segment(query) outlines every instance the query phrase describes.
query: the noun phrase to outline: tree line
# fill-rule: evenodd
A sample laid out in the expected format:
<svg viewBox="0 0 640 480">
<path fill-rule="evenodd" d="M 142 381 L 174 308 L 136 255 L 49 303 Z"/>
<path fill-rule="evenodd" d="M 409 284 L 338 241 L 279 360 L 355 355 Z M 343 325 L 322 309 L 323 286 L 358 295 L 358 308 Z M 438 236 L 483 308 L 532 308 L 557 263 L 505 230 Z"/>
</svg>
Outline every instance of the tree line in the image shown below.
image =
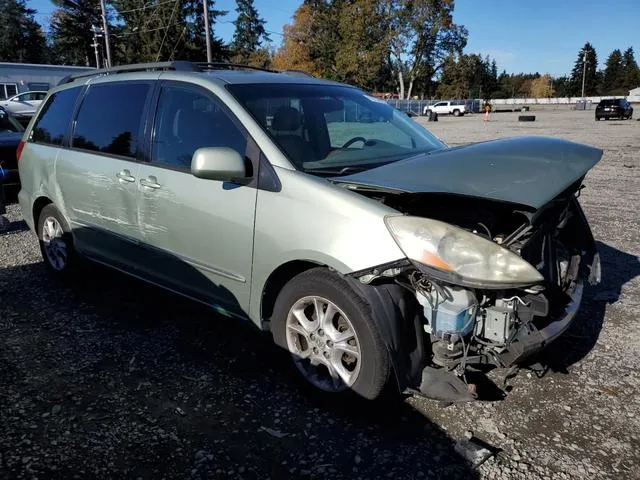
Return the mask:
<svg viewBox="0 0 640 480">
<path fill-rule="evenodd" d="M 28 7 L 25 0 L 0 0 L 0 61 L 96 66 L 96 47 L 101 67 L 105 56 L 102 32 L 97 32 L 98 38 L 94 48 L 95 28 L 101 29 L 103 24 L 100 0 L 50 0 L 55 8 L 46 26 L 46 32 L 35 19 L 36 11 Z M 112 64 L 161 61 L 177 59 L 204 62 L 206 49 L 203 0 L 107 0 L 105 4 L 112 56 Z M 267 47 L 270 38 L 265 29 L 265 22 L 258 14 L 252 0 L 236 0 L 235 35 L 228 45 L 215 35 L 215 25 L 219 18 L 228 12 L 216 9 L 214 0 L 209 0 L 208 4 L 213 61 L 233 61 L 266 65 L 270 64 L 272 54 Z"/>
<path fill-rule="evenodd" d="M 629 89 L 640 86 L 640 71 L 631 47 L 611 52 L 602 70 L 598 70 L 596 49 L 588 42 L 581 49 L 570 75 L 554 78 L 548 74 L 499 72 L 495 59 L 471 53 L 463 53 L 468 37 L 467 28 L 454 22 L 454 0 L 304 0 L 294 13 L 291 24 L 284 26 L 282 34 L 268 31 L 252 0 L 236 0 L 233 38 L 228 44 L 215 35 L 215 26 L 227 12 L 216 9 L 214 0 L 208 0 L 213 59 L 281 70 L 301 70 L 317 76 L 359 86 L 369 91 L 392 93 L 400 98 L 484 98 L 581 96 L 584 75 L 584 95 L 626 95 Z M 113 64 L 179 59 L 204 61 L 205 41 L 204 13 L 201 0 L 106 0 Z M 99 60 L 104 58 L 104 41 L 100 36 L 95 44 L 93 28 L 103 26 L 99 0 L 51 0 L 55 7 L 45 33 L 24 0 L 0 0 L 0 61 L 65 64 L 94 66 L 97 47 Z M 282 35 L 280 48 L 273 47 L 271 35 Z"/>
</svg>

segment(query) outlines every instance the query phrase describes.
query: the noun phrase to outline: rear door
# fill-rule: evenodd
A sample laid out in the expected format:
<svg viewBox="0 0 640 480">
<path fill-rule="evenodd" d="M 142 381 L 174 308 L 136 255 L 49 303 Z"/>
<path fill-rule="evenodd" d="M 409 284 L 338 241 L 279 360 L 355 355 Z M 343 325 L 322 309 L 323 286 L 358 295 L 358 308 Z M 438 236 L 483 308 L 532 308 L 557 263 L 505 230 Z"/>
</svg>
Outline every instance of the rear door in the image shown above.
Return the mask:
<svg viewBox="0 0 640 480">
<path fill-rule="evenodd" d="M 237 151 L 247 162 L 248 171 L 252 169 L 251 162 L 247 159 L 248 137 L 242 126 L 226 107 L 208 90 L 180 82 L 165 82 L 162 86 L 157 104 L 150 145 L 150 163 L 142 165 L 139 174 L 139 217 L 145 243 L 156 255 L 145 257 L 147 271 L 155 276 L 157 282 L 208 303 L 222 306 L 225 310 L 240 313 L 248 308 L 252 265 L 255 206 L 258 191 L 254 187 L 197 178 L 191 174 L 191 158 L 196 149 L 203 147 L 228 147 Z"/>
<path fill-rule="evenodd" d="M 61 151 L 56 162 L 56 177 L 61 191 L 67 216 L 73 229 L 77 248 L 97 259 L 127 270 L 136 269 L 138 262 L 138 252 L 141 236 L 137 214 L 137 183 L 140 166 L 140 151 L 143 120 L 153 85 L 151 81 L 129 81 L 123 82 L 100 83 L 89 87 L 81 102 L 73 125 L 70 148 Z"/>
</svg>

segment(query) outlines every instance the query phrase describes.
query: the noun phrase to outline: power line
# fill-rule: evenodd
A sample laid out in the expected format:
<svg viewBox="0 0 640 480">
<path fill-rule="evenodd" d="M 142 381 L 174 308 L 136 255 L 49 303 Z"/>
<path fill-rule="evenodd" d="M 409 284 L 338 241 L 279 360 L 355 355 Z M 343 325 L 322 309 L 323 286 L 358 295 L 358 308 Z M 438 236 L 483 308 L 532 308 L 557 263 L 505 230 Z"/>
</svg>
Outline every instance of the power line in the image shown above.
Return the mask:
<svg viewBox="0 0 640 480">
<path fill-rule="evenodd" d="M 169 28 L 167 27 L 161 43 L 157 53 L 156 62 L 158 61 L 161 53 L 161 50 L 168 34 Z M 175 0 L 175 3 L 173 9 L 172 7 L 172 12 L 168 22 L 171 23 L 172 20 L 180 0 Z"/>
<path fill-rule="evenodd" d="M 125 13 L 130 13 L 132 12 L 144 10 L 148 8 L 154 8 L 167 4 L 171 3 L 175 0 L 165 0 L 165 1 L 157 3 L 144 5 L 143 6 L 138 8 L 121 11 L 117 12 L 121 15 Z"/>
<path fill-rule="evenodd" d="M 138 30 L 133 31 L 119 34 L 117 35 L 112 35 L 114 36 L 121 37 L 139 34 L 139 33 L 143 33 L 161 30 L 175 26 L 180 26 L 184 24 L 182 23 L 175 23 L 170 25 L 169 25 L 152 29 L 148 29 Z"/>
</svg>

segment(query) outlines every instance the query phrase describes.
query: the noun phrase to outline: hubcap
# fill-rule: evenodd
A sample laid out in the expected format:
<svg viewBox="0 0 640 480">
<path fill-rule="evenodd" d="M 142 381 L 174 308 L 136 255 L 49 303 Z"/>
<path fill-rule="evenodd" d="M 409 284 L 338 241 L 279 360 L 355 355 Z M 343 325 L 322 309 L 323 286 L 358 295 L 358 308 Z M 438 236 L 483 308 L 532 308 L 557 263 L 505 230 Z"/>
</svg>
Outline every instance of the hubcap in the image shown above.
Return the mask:
<svg viewBox="0 0 640 480">
<path fill-rule="evenodd" d="M 42 237 L 46 258 L 52 268 L 58 271 L 62 270 L 66 265 L 68 256 L 67 255 L 67 246 L 63 236 L 64 236 L 64 232 L 58 220 L 54 217 L 47 217 L 44 222 L 42 230 Z"/>
<path fill-rule="evenodd" d="M 320 389 L 331 392 L 339 392 L 353 385 L 360 371 L 361 361 L 361 352 L 359 342 L 354 328 L 347 316 L 333 302 L 318 296 L 309 296 L 300 299 L 293 305 L 288 314 L 286 324 L 286 335 L 287 345 L 297 367 L 307 380 Z"/>
</svg>

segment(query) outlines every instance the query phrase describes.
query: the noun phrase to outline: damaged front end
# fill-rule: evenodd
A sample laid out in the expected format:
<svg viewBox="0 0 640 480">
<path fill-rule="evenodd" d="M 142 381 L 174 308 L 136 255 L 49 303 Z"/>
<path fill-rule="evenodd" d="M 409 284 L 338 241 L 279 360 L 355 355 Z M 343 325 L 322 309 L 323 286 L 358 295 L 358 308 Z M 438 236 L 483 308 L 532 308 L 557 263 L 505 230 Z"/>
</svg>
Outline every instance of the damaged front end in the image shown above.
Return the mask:
<svg viewBox="0 0 640 480">
<path fill-rule="evenodd" d="M 584 282 L 598 283 L 600 279 L 600 264 L 593 237 L 578 200 L 582 177 L 539 209 L 511 203 L 448 194 L 392 192 L 366 188 L 357 191 L 391 206 L 406 215 L 386 217 L 389 230 L 407 256 L 407 260 L 352 274 L 350 279 L 368 299 L 372 307 L 372 316 L 387 342 L 401 390 L 447 401 L 466 401 L 476 398 L 474 387 L 465 380 L 468 373 L 518 364 L 553 341 L 569 327 L 580 305 Z"/>
</svg>

